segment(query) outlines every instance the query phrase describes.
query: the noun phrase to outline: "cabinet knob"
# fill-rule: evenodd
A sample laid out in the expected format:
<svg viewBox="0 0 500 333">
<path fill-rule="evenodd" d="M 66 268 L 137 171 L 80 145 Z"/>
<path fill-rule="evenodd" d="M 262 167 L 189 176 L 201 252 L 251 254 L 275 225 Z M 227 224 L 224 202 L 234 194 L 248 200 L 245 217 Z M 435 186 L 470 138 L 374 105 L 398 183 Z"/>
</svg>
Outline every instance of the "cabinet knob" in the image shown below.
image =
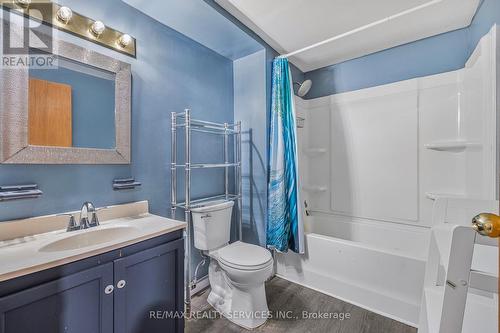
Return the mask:
<svg viewBox="0 0 500 333">
<path fill-rule="evenodd" d="M 126 283 L 126 281 L 124 280 L 120 280 L 119 282 L 118 280 L 117 287 L 117 288 L 121 289 L 125 287 Z"/>
<path fill-rule="evenodd" d="M 109 285 L 105 287 L 105 294 L 110 294 L 114 291 L 114 287 L 113 285 Z"/>
</svg>

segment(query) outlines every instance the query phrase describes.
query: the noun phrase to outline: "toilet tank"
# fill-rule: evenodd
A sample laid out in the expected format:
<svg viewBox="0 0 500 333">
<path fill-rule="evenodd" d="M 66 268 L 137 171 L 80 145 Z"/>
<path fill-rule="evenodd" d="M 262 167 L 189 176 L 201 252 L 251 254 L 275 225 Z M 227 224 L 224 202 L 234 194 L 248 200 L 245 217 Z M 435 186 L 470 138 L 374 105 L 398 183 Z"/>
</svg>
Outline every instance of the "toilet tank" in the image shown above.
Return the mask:
<svg viewBox="0 0 500 333">
<path fill-rule="evenodd" d="M 191 208 L 193 227 L 194 246 L 200 250 L 212 250 L 220 247 L 228 243 L 230 239 L 230 234 L 232 211 L 234 205 L 234 201 L 219 200 L 221 201 L 213 201 Z"/>
</svg>

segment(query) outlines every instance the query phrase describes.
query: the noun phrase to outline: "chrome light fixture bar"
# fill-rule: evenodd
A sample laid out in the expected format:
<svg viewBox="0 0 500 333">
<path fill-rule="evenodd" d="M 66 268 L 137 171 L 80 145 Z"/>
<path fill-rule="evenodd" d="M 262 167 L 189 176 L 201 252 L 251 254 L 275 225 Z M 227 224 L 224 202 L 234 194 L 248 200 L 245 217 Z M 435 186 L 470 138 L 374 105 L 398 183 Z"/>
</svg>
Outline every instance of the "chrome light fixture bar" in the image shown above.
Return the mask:
<svg viewBox="0 0 500 333">
<path fill-rule="evenodd" d="M 31 0 L 16 0 L 16 3 L 20 6 L 25 8 L 29 6 L 31 2 Z"/>
<path fill-rule="evenodd" d="M 12 1 L 0 1 L 1 6 L 13 12 L 32 19 L 36 21 L 40 21 L 62 31 L 67 32 L 100 45 L 135 58 L 136 56 L 136 39 L 127 34 L 111 28 L 107 26 L 101 21 L 92 19 L 72 11 L 69 7 L 60 5 L 46 0 L 16 0 Z M 39 13 L 36 17 L 30 13 L 33 8 L 33 13 Z M 40 20 L 40 12 L 42 17 Z"/>
</svg>

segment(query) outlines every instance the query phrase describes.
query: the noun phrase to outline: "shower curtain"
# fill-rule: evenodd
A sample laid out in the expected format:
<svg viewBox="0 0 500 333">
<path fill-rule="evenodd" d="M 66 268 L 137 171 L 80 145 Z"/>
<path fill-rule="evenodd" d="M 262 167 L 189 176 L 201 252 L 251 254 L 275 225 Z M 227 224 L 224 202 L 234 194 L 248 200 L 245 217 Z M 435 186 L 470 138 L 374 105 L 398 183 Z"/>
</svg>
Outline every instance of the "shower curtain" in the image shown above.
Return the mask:
<svg viewBox="0 0 500 333">
<path fill-rule="evenodd" d="M 298 167 L 297 148 L 296 117 L 294 103 L 293 84 L 288 59 L 284 58 L 276 58 L 273 62 L 271 115 L 269 143 L 268 201 L 267 206 L 267 247 L 286 253 L 289 249 L 298 253 L 304 253 L 304 233 L 298 183 Z"/>
</svg>

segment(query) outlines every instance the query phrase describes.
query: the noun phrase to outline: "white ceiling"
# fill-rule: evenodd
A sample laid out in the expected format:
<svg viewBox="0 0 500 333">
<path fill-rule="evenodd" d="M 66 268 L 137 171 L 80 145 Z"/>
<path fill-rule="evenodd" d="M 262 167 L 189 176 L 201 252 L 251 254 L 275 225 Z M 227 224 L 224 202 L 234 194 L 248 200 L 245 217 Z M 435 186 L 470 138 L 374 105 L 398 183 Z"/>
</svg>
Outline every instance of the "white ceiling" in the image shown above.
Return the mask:
<svg viewBox="0 0 500 333">
<path fill-rule="evenodd" d="M 481 0 L 304 0 L 215 0 L 220 5 L 255 32 L 282 55 L 327 40 L 331 41 L 290 58 L 295 65 L 305 72 L 337 63 L 431 36 L 469 26 Z"/>
</svg>

